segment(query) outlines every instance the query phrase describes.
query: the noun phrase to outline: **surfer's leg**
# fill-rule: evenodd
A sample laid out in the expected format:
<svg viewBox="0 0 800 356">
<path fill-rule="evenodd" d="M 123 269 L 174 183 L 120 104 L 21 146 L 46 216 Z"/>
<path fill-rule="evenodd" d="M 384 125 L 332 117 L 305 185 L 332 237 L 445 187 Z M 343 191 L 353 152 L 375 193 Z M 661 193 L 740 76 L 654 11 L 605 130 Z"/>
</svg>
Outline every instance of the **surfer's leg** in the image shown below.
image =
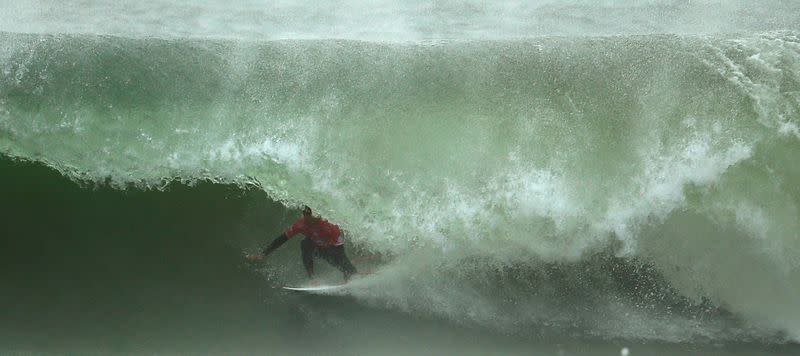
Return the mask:
<svg viewBox="0 0 800 356">
<path fill-rule="evenodd" d="M 302 257 L 303 263 L 309 277 L 309 278 L 313 278 L 314 274 L 313 258 L 314 252 L 316 248 L 316 244 L 310 239 L 306 238 L 301 241 L 301 247 Z"/>
<path fill-rule="evenodd" d="M 352 264 L 345 254 L 344 245 L 334 246 L 327 249 L 326 254 L 326 260 L 342 272 L 344 275 L 345 280 L 349 280 L 353 274 L 357 273 L 356 268 Z"/>
</svg>

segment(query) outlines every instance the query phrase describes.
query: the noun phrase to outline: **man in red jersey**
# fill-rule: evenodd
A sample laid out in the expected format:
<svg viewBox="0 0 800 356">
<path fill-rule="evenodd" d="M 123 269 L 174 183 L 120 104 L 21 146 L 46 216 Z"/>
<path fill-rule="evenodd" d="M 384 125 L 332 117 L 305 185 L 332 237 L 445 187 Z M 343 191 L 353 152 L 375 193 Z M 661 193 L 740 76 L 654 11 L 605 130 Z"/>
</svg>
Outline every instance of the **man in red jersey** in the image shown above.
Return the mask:
<svg viewBox="0 0 800 356">
<path fill-rule="evenodd" d="M 301 247 L 303 263 L 310 278 L 314 277 L 313 259 L 315 256 L 323 258 L 342 272 L 346 281 L 357 271 L 345 254 L 344 243 L 340 230 L 338 226 L 313 215 L 310 207 L 304 206 L 302 216 L 296 221 L 283 233 L 279 236 L 260 254 L 247 256 L 251 260 L 261 260 L 279 247 L 298 232 L 306 237 L 301 243 Z"/>
</svg>

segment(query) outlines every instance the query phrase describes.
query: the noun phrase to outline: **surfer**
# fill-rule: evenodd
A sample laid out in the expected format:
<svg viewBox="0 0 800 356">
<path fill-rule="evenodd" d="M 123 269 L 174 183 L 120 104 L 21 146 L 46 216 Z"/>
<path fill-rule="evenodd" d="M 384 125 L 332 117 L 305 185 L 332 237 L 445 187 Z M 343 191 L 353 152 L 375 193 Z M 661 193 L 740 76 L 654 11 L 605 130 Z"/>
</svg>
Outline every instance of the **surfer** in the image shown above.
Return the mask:
<svg viewBox="0 0 800 356">
<path fill-rule="evenodd" d="M 267 247 L 260 254 L 250 255 L 246 258 L 257 262 L 267 256 L 283 244 L 291 237 L 298 233 L 304 235 L 305 239 L 301 243 L 302 260 L 309 277 L 313 280 L 314 276 L 314 256 L 323 258 L 342 272 L 346 282 L 357 271 L 344 252 L 344 242 L 339 226 L 313 215 L 310 207 L 304 206 L 302 216 L 289 227 L 285 232 L 280 235 Z"/>
</svg>

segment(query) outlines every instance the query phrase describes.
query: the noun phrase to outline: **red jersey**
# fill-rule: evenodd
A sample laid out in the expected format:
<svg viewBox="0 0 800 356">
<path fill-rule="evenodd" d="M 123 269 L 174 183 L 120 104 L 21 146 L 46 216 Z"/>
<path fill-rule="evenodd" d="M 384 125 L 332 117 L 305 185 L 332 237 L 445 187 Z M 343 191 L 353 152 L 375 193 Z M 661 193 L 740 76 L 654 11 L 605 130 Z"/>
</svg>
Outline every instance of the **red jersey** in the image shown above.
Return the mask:
<svg viewBox="0 0 800 356">
<path fill-rule="evenodd" d="M 304 217 L 300 217 L 292 226 L 287 229 L 285 233 L 287 237 L 291 237 L 296 234 L 299 233 L 305 236 L 315 242 L 317 246 L 326 246 L 324 247 L 344 245 L 344 244 L 339 227 L 325 220 L 319 219 L 315 224 L 309 224 Z"/>
</svg>

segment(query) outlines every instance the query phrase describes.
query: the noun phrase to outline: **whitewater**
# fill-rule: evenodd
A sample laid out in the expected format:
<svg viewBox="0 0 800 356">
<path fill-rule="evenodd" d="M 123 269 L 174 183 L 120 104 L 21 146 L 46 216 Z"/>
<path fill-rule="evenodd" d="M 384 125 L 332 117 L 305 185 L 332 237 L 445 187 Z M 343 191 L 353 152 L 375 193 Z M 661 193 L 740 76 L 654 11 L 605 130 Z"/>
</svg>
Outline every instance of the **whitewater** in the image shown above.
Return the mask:
<svg viewBox="0 0 800 356">
<path fill-rule="evenodd" d="M 641 1 L 434 2 L 322 3 L 297 1 L 261 2 L 33 2 L 0 2 L 0 7 L 0 123 L 3 187 L 5 304 L 16 306 L 0 327 L 5 352 L 249 354 L 267 344 L 277 353 L 387 354 L 450 353 L 617 354 L 623 345 L 650 354 L 783 354 L 795 352 L 800 336 L 800 68 L 800 5 L 792 2 Z M 295 240 L 261 264 L 247 264 L 241 255 L 259 250 L 297 217 L 304 204 L 343 228 L 351 256 L 376 274 L 355 281 L 344 297 L 314 297 L 279 290 L 282 285 L 302 282 L 303 274 Z M 48 342 L 47 330 L 72 328 L 68 335 Z M 296 340 L 325 334 L 306 346 Z"/>
</svg>

